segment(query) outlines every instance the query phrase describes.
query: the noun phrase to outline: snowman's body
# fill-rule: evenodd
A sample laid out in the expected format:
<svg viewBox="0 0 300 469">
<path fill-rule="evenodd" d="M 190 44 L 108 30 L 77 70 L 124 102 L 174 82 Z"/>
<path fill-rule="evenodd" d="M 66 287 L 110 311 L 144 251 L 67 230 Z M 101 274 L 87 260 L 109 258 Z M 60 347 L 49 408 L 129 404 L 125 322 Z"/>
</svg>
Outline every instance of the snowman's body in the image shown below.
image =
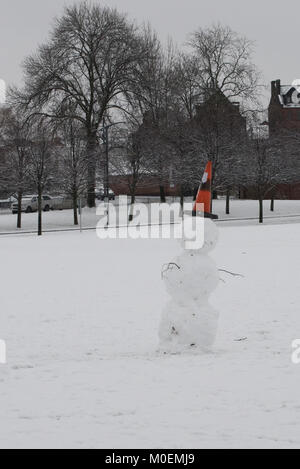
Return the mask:
<svg viewBox="0 0 300 469">
<path fill-rule="evenodd" d="M 218 269 L 208 254 L 215 246 L 217 241 L 217 226 L 208 218 L 205 222 L 205 238 L 203 248 L 196 250 L 185 250 L 173 262 L 169 264 L 163 276 L 166 288 L 171 298 L 163 311 L 159 334 L 161 349 L 175 351 L 189 347 L 195 347 L 205 350 L 209 350 L 213 344 L 216 338 L 219 314 L 209 303 L 209 296 L 217 286 L 219 281 Z"/>
</svg>

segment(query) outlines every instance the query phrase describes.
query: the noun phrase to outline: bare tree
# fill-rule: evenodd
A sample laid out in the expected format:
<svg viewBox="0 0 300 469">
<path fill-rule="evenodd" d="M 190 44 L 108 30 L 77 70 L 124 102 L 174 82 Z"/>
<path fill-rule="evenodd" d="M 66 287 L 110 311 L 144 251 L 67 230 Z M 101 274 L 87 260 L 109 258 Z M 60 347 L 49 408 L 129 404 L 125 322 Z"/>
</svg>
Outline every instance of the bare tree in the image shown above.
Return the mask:
<svg viewBox="0 0 300 469">
<path fill-rule="evenodd" d="M 7 113 L 4 109 L 0 109 L 0 197 L 6 196 L 8 191 L 7 170 L 7 138 L 6 131 Z"/>
<path fill-rule="evenodd" d="M 7 109 L 3 120 L 1 140 L 5 147 L 6 157 L 6 161 L 4 173 L 6 183 L 6 187 L 10 194 L 15 194 L 18 203 L 17 228 L 20 229 L 22 225 L 22 199 L 24 192 L 28 187 L 29 183 L 29 154 L 28 150 L 30 126 L 25 117 L 21 118 L 16 115 L 11 109 Z"/>
<path fill-rule="evenodd" d="M 174 68 L 173 83 L 173 99 L 176 103 L 176 107 L 180 110 L 180 114 L 187 119 L 192 120 L 195 114 L 195 106 L 203 94 L 203 89 L 202 78 L 199 71 L 198 58 L 194 55 L 182 52 L 177 55 Z"/>
<path fill-rule="evenodd" d="M 284 155 L 282 151 L 282 147 L 277 138 L 268 137 L 268 132 L 261 125 L 253 128 L 252 135 L 248 143 L 248 157 L 245 161 L 244 172 L 244 184 L 250 191 L 254 191 L 259 203 L 259 222 L 263 224 L 264 216 L 263 203 L 267 195 L 271 193 L 278 184 L 286 182 L 289 178 L 289 171 L 285 164 Z"/>
<path fill-rule="evenodd" d="M 29 153 L 29 178 L 32 185 L 37 192 L 38 204 L 38 235 L 42 236 L 42 226 L 43 196 L 44 192 L 54 185 L 54 177 L 57 170 L 57 163 L 54 150 L 57 145 L 57 141 L 52 127 L 42 119 L 31 123 L 30 143 L 28 147 Z"/>
<path fill-rule="evenodd" d="M 228 190 L 228 196 L 230 191 L 233 187 L 234 172 L 238 171 L 238 159 L 243 157 L 243 154 L 237 152 L 237 148 L 242 149 L 244 141 L 246 137 L 246 119 L 241 115 L 239 106 L 229 101 L 227 97 L 219 90 L 210 89 L 203 98 L 203 102 L 197 106 L 196 115 L 194 119 L 195 134 L 203 156 L 205 161 L 211 161 L 213 166 L 212 185 L 214 196 L 220 191 Z"/>
<path fill-rule="evenodd" d="M 113 158 L 112 159 L 112 165 L 115 171 L 126 179 L 130 196 L 131 196 L 131 204 L 135 204 L 136 191 L 144 175 L 144 162 L 145 156 L 143 152 L 143 144 L 141 135 L 136 128 L 132 128 L 130 132 L 127 128 L 124 136 L 124 129 L 119 133 L 119 140 L 114 142 L 115 149 Z"/>
<path fill-rule="evenodd" d="M 220 90 L 228 99 L 248 99 L 252 100 L 257 97 L 257 93 L 259 84 L 259 75 L 255 66 L 252 61 L 253 43 L 245 37 L 240 36 L 228 27 L 217 24 L 208 28 L 200 29 L 192 34 L 189 43 L 196 58 L 199 72 L 198 79 L 199 84 L 203 92 L 211 88 Z"/>
<path fill-rule="evenodd" d="M 205 160 L 201 146 L 199 145 L 198 130 L 193 121 L 187 118 L 175 109 L 168 122 L 168 125 L 162 129 L 165 143 L 165 151 L 168 152 L 168 158 L 171 184 L 179 191 L 181 207 L 183 208 L 184 202 L 184 197 L 193 193 L 195 188 L 199 186 L 201 172 L 205 164 Z"/>
<path fill-rule="evenodd" d="M 59 167 L 58 176 L 59 186 L 63 189 L 66 194 L 72 198 L 73 203 L 74 221 L 74 225 L 78 225 L 78 210 L 79 198 L 85 193 L 88 167 L 88 161 L 86 155 L 86 142 L 84 129 L 80 123 L 75 120 L 68 119 L 60 123 L 57 131 L 60 138 L 59 157 Z"/>
<path fill-rule="evenodd" d="M 239 161 L 244 159 L 243 147 L 246 136 L 246 125 L 245 110 L 251 101 L 257 103 L 257 94 L 259 87 L 259 75 L 256 68 L 252 62 L 252 44 L 248 39 L 241 37 L 229 28 L 220 25 L 216 25 L 209 28 L 201 29 L 192 35 L 189 43 L 193 53 L 180 55 L 175 68 L 176 72 L 175 82 L 178 108 L 177 114 L 186 116 L 190 123 L 186 128 L 187 136 L 190 135 L 190 146 L 195 148 L 190 154 L 198 153 L 198 159 L 204 168 L 205 161 L 210 160 L 213 164 L 213 189 L 215 195 L 218 190 L 226 191 L 226 212 L 229 213 L 230 194 L 238 180 L 238 173 L 242 166 Z M 243 108 L 236 101 L 237 99 L 242 100 Z"/>
<path fill-rule="evenodd" d="M 168 125 L 169 115 L 172 108 L 174 80 L 173 81 L 175 62 L 177 53 L 171 41 L 164 50 L 155 32 L 153 32 L 149 26 L 144 29 L 143 40 L 145 53 L 139 62 L 136 71 L 136 79 L 132 84 L 130 92 L 127 96 L 129 113 L 137 115 L 141 125 L 141 131 L 144 137 L 143 144 L 149 171 L 157 178 L 162 202 L 166 202 L 165 189 L 165 184 L 169 176 L 169 164 L 167 143 L 165 142 L 163 129 Z"/>
<path fill-rule="evenodd" d="M 84 2 L 66 9 L 62 17 L 57 19 L 49 41 L 38 49 L 37 53 L 27 58 L 24 68 L 25 74 L 25 89 L 21 92 L 14 89 L 11 93 L 12 99 L 23 105 L 31 113 L 40 113 L 47 116 L 58 118 L 69 118 L 77 120 L 84 126 L 86 134 L 88 161 L 88 206 L 95 206 L 95 179 L 96 157 L 98 152 L 97 137 L 97 132 L 105 114 L 111 109 L 120 107 L 117 97 L 126 91 L 129 81 L 133 79 L 136 60 L 141 54 L 141 44 L 135 26 L 114 9 L 106 8 Z M 71 107 L 75 111 L 70 114 L 70 103 L 76 106 Z"/>
</svg>

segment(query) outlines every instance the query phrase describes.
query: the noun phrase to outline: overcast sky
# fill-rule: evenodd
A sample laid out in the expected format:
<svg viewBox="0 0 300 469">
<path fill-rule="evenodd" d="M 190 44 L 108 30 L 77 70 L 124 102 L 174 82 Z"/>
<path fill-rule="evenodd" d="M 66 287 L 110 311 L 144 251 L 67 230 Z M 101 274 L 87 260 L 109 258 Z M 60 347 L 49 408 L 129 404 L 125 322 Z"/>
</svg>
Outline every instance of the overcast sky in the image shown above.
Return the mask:
<svg viewBox="0 0 300 469">
<path fill-rule="evenodd" d="M 140 22 L 149 20 L 164 41 L 169 35 L 180 45 L 185 41 L 188 34 L 199 27 L 203 27 L 218 21 L 231 27 L 238 32 L 255 41 L 256 49 L 254 59 L 257 65 L 262 72 L 266 85 L 273 79 L 281 78 L 285 84 L 289 84 L 296 78 L 300 78 L 300 66 L 298 36 L 300 13 L 300 0 L 287 0 L 280 3 L 268 0 L 114 0 L 104 0 L 101 5 L 115 6 Z M 24 57 L 33 52 L 39 43 L 43 42 L 46 38 L 52 23 L 53 17 L 60 14 L 65 4 L 73 3 L 77 0 L 0 0 L 0 37 L 1 41 L 0 56 L 0 75 L 8 84 L 15 83 L 20 84 L 22 80 L 21 64 Z"/>
</svg>

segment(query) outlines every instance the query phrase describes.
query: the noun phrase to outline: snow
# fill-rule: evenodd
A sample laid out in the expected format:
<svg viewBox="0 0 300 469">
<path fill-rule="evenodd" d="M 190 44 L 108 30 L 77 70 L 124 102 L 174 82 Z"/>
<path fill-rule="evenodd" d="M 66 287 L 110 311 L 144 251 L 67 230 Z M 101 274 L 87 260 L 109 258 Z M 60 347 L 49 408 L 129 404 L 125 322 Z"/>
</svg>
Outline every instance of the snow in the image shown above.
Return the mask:
<svg viewBox="0 0 300 469">
<path fill-rule="evenodd" d="M 197 350 L 173 355 L 161 353 L 158 348 L 158 329 L 162 309 L 169 299 L 161 279 L 161 266 L 180 253 L 180 244 L 174 240 L 99 240 L 94 232 L 50 234 L 41 238 L 25 236 L 2 238 L 0 244 L 2 268 L 0 273 L 1 295 L 0 336 L 7 344 L 7 365 L 0 365 L 0 448 L 168 448 L 300 448 L 300 404 L 299 387 L 300 367 L 291 363 L 292 341 L 300 337 L 299 290 L 300 254 L 299 246 L 300 224 L 275 226 L 221 227 L 219 241 L 212 255 L 219 268 L 239 273 L 244 277 L 234 277 L 221 273 L 222 280 L 211 298 L 212 306 L 220 312 L 219 333 L 212 353 L 201 353 Z"/>
</svg>

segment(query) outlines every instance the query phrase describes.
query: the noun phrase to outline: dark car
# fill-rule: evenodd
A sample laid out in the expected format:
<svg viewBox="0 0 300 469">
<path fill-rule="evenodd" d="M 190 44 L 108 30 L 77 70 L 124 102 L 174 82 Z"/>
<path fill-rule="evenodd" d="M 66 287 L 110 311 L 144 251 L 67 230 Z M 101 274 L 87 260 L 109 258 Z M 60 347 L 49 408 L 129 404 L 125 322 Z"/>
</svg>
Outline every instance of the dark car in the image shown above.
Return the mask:
<svg viewBox="0 0 300 469">
<path fill-rule="evenodd" d="M 96 193 L 96 195 L 97 199 L 103 201 L 104 201 L 106 197 L 105 198 L 105 194 L 104 190 L 101 190 Z M 110 189 L 109 190 L 109 200 L 115 200 L 115 196 L 114 192 Z"/>
</svg>

